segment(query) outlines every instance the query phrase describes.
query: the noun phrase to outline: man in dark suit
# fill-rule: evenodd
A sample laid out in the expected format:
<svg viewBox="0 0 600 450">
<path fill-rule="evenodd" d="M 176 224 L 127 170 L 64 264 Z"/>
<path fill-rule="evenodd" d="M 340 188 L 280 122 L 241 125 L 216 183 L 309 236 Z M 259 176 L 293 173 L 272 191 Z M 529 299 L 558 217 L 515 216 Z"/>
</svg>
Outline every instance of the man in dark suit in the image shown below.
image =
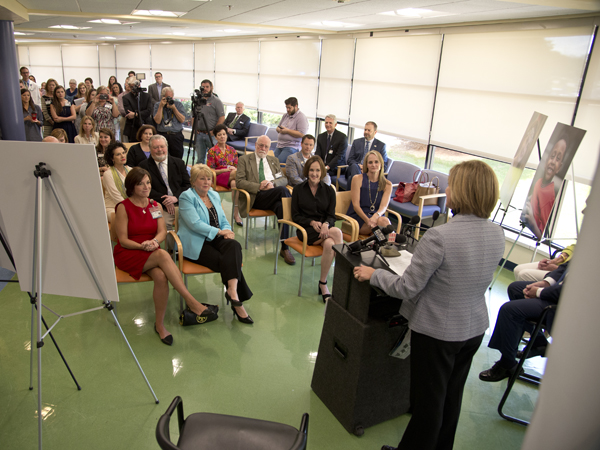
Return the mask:
<svg viewBox="0 0 600 450">
<path fill-rule="evenodd" d="M 224 122 L 227 127 L 228 141 L 232 141 L 243 140 L 247 137 L 251 121 L 249 117 L 244 114 L 244 103 L 238 102 L 235 107 L 236 113 L 232 112 L 228 114 Z"/>
<path fill-rule="evenodd" d="M 364 133 L 364 138 L 355 139 L 352 145 L 347 161 L 346 178 L 349 186 L 351 186 L 351 180 L 353 176 L 362 173 L 362 165 L 365 155 L 372 150 L 380 152 L 384 161 L 384 168 L 387 160 L 386 144 L 374 138 L 377 132 L 377 123 L 370 121 L 365 124 Z"/>
<path fill-rule="evenodd" d="M 317 138 L 317 145 L 315 153 L 324 161 L 327 172 L 331 176 L 335 175 L 337 171 L 337 165 L 345 165 L 345 155 L 347 147 L 347 136 L 341 132 L 335 129 L 337 124 L 336 115 L 330 114 L 325 117 L 325 126 L 326 132 L 319 134 Z"/>
<path fill-rule="evenodd" d="M 272 141 L 264 134 L 257 139 L 255 152 L 249 153 L 239 158 L 237 167 L 236 182 L 237 187 L 247 191 L 250 195 L 250 208 L 273 211 L 279 219 L 283 219 L 282 197 L 292 197 L 286 186 L 288 181 L 281 171 L 280 163 L 277 157 L 267 155 Z M 286 244 L 282 244 L 280 254 L 288 265 L 295 265 L 295 260 Z M 245 195 L 239 195 L 239 209 L 241 216 L 245 217 L 247 208 L 246 204 L 247 200 Z M 281 238 L 285 240 L 289 235 L 289 227 L 284 224 L 281 233 Z"/>
<path fill-rule="evenodd" d="M 154 135 L 150 140 L 150 157 L 146 160 L 140 163 L 139 167 L 143 168 L 150 173 L 152 186 L 150 194 L 150 198 L 162 204 L 164 211 L 164 218 L 168 228 L 171 229 L 173 225 L 175 214 L 175 207 L 178 203 L 179 196 L 191 186 L 189 176 L 185 164 L 180 158 L 176 158 L 168 155 L 168 146 L 167 141 L 163 135 Z"/>
<path fill-rule="evenodd" d="M 480 373 L 479 378 L 483 381 L 495 382 L 511 376 L 515 371 L 517 364 L 516 360 L 519 341 L 525 331 L 532 332 L 534 327 L 526 321 L 536 320 L 547 306 L 558 303 L 565 277 L 567 273 L 569 263 L 565 263 L 546 275 L 544 280 L 533 283 L 525 281 L 517 281 L 510 284 L 508 289 L 509 301 L 500 308 L 494 331 L 487 346 L 501 351 L 501 359 L 494 364 L 491 368 Z M 548 343 L 544 335 L 530 336 L 535 341 L 528 357 L 539 356 L 544 356 Z M 546 317 L 546 326 L 551 328 L 554 315 L 551 311 Z"/>
<path fill-rule="evenodd" d="M 152 114 L 152 101 L 149 94 L 140 90 L 140 82 L 134 77 L 129 77 L 126 82 L 130 88 L 130 92 L 123 96 L 123 107 L 126 113 L 125 116 L 127 120 L 125 124 L 124 133 L 128 138 L 130 142 L 138 142 L 136 137 L 138 129 L 144 124 L 149 124 L 153 125 Z"/>
<path fill-rule="evenodd" d="M 152 105 L 154 108 L 155 103 L 160 102 L 162 98 L 162 89 L 170 86 L 169 84 L 163 83 L 163 78 L 161 72 L 155 72 L 155 83 L 153 83 L 148 86 L 148 93 L 150 96 L 152 101 Z"/>
</svg>

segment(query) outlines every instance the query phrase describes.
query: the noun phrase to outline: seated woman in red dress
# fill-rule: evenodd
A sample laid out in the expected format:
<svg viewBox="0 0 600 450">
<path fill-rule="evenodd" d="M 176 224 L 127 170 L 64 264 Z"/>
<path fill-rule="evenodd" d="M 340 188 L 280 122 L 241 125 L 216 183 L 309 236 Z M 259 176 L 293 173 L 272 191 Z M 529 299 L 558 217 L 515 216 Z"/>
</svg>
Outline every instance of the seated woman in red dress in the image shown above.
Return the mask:
<svg viewBox="0 0 600 450">
<path fill-rule="evenodd" d="M 227 145 L 227 126 L 220 124 L 214 128 L 213 133 L 217 140 L 217 144 L 212 148 L 208 150 L 207 157 L 207 166 L 216 171 L 216 184 L 226 188 L 236 188 L 236 177 L 238 160 L 237 151 L 232 147 Z M 234 207 L 234 217 L 235 223 L 239 226 L 243 225 L 237 206 L 238 191 L 232 191 L 232 199 Z"/>
<path fill-rule="evenodd" d="M 199 303 L 189 292 L 183 282 L 180 272 L 168 253 L 158 246 L 166 237 L 166 227 L 162 214 L 162 205 L 148 198 L 151 188 L 150 174 L 145 170 L 135 166 L 125 177 L 125 187 L 128 198 L 115 206 L 115 214 L 114 226 L 119 241 L 114 249 L 114 258 L 116 266 L 138 280 L 145 271 L 154 281 L 154 289 L 153 294 L 156 318 L 155 329 L 163 343 L 172 346 L 173 338 L 163 325 L 169 293 L 168 281 L 172 284 L 176 291 L 181 294 L 190 310 L 201 318 L 198 323 L 210 322 L 217 318 L 218 306 Z"/>
</svg>

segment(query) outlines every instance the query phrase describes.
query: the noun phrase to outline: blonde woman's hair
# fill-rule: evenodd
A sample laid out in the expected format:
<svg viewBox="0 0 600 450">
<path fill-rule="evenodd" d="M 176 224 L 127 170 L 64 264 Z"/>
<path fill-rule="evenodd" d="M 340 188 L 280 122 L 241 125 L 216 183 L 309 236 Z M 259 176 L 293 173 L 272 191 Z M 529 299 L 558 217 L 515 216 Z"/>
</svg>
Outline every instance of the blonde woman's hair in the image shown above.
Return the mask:
<svg viewBox="0 0 600 450">
<path fill-rule="evenodd" d="M 451 206 L 454 210 L 464 214 L 472 214 L 478 217 L 486 219 L 489 218 L 495 207 L 499 197 L 499 184 L 496 175 L 491 167 L 483 161 L 475 160 L 472 160 L 463 162 L 452 167 L 449 174 L 448 183 L 450 190 L 450 196 Z"/>
<path fill-rule="evenodd" d="M 213 176 L 213 172 L 207 165 L 203 164 L 196 164 L 191 168 L 190 181 L 193 186 L 199 176 L 204 175 L 210 177 L 211 181 L 212 181 Z"/>
<path fill-rule="evenodd" d="M 79 134 L 79 136 L 84 137 L 85 137 L 83 126 L 86 120 L 90 120 L 92 123 L 92 127 L 91 134 L 89 135 L 93 136 L 96 130 L 96 123 L 94 119 L 90 116 L 89 115 L 85 115 L 82 119 L 80 123 Z"/>
<path fill-rule="evenodd" d="M 367 161 L 370 155 L 375 155 L 380 163 L 380 172 L 378 178 L 378 191 L 382 191 L 385 189 L 387 181 L 384 175 L 384 162 L 381 153 L 375 150 L 370 150 L 365 156 L 363 162 L 363 173 L 368 174 L 368 168 Z"/>
</svg>

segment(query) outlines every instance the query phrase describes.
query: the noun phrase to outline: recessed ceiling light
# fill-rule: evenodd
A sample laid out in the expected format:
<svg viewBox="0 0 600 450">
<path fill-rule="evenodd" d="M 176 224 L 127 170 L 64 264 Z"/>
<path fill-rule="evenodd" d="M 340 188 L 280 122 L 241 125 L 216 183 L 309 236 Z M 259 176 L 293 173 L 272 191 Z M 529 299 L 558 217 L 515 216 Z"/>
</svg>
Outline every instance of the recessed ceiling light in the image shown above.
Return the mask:
<svg viewBox="0 0 600 450">
<path fill-rule="evenodd" d="M 393 11 L 383 12 L 377 14 L 384 15 L 397 16 L 407 18 L 415 18 L 413 19 L 426 18 L 441 17 L 445 16 L 454 15 L 453 13 L 441 12 L 427 9 L 415 8 L 406 8 Z"/>
<path fill-rule="evenodd" d="M 14 31 L 14 35 L 32 35 L 35 33 L 26 33 L 24 32 Z"/>
<path fill-rule="evenodd" d="M 319 26 L 323 26 L 341 28 L 348 28 L 362 26 L 361 24 L 347 23 L 336 21 L 321 21 L 323 22 L 319 22 L 311 23 L 311 25 Z"/>
<path fill-rule="evenodd" d="M 110 40 L 114 40 L 118 38 L 110 36 L 106 36 L 105 37 L 101 37 L 98 39 Z"/>
<path fill-rule="evenodd" d="M 162 17 L 180 17 L 186 14 L 186 12 L 162 11 L 164 10 L 135 10 L 130 14 L 135 15 L 147 16 Z"/>
<path fill-rule="evenodd" d="M 48 28 L 57 28 L 73 30 L 89 29 L 92 27 L 79 27 L 71 25 L 54 25 L 56 26 L 51 26 Z"/>
<path fill-rule="evenodd" d="M 90 23 L 101 23 L 105 24 L 122 25 L 128 25 L 137 24 L 141 22 L 121 22 L 120 20 L 116 19 L 97 19 L 95 20 L 91 20 L 87 22 Z"/>
</svg>

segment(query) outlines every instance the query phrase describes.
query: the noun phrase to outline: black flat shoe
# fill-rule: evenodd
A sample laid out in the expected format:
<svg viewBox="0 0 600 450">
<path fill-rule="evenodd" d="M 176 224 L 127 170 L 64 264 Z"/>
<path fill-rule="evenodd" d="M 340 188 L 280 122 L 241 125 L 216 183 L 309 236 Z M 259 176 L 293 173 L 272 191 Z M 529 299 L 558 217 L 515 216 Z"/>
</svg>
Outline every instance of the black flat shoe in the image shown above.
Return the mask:
<svg viewBox="0 0 600 450">
<path fill-rule="evenodd" d="M 332 298 L 332 295 L 330 294 L 322 294 L 321 289 L 321 285 L 327 285 L 327 280 L 326 282 L 322 282 L 319 280 L 318 290 L 318 294 L 322 296 L 322 299 L 323 303 L 326 303 L 328 299 Z"/>
<path fill-rule="evenodd" d="M 235 221 L 236 225 L 237 225 L 241 227 L 243 227 L 243 222 L 242 220 L 238 221 L 237 220 Z"/>
<path fill-rule="evenodd" d="M 243 305 L 243 303 L 239 301 L 231 299 L 231 298 L 226 292 L 225 295 L 228 305 L 231 301 L 231 308 L 234 315 L 241 323 L 248 324 L 253 324 L 254 322 L 252 318 L 248 315 L 246 316 L 248 317 L 240 317 L 235 308 L 236 307 L 244 306 Z"/>
<path fill-rule="evenodd" d="M 173 336 L 170 334 L 164 338 L 160 338 L 160 335 L 157 330 L 156 328 L 156 324 L 154 324 L 155 331 L 158 335 L 159 334 L 159 337 L 164 344 L 171 346 L 173 343 Z"/>
</svg>

